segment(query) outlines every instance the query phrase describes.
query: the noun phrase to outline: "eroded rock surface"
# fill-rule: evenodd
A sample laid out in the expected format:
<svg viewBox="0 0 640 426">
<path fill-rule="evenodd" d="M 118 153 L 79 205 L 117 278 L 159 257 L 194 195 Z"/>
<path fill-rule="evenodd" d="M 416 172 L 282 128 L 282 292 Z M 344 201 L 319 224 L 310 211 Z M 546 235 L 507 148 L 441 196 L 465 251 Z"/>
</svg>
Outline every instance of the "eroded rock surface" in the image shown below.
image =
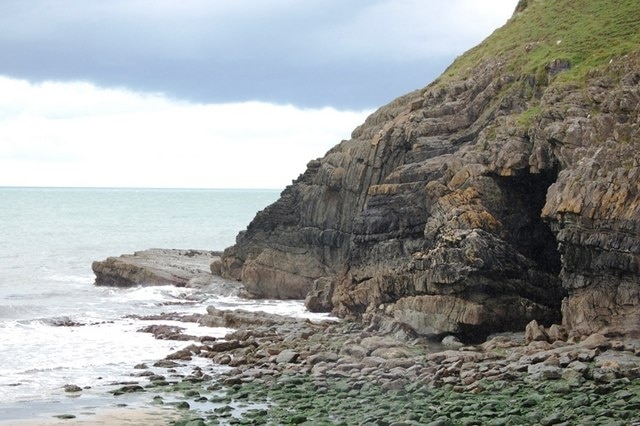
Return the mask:
<svg viewBox="0 0 640 426">
<path fill-rule="evenodd" d="M 95 285 L 120 286 L 127 286 L 172 285 L 180 287 L 202 287 L 212 284 L 215 278 L 210 272 L 210 263 L 219 258 L 220 252 L 193 250 L 162 249 L 150 249 L 129 254 L 125 254 L 118 257 L 110 257 L 103 261 L 96 261 L 91 265 L 96 276 Z M 229 292 L 237 291 L 236 286 L 227 285 Z"/>
<path fill-rule="evenodd" d="M 396 100 L 372 114 L 365 123 L 323 157 L 309 163 L 305 172 L 283 192 L 280 199 L 257 215 L 233 246 L 224 251 L 220 266 L 221 275 L 243 281 L 248 291 L 258 297 L 303 298 L 311 310 L 331 310 L 343 317 L 356 316 L 371 320 L 385 331 L 407 326 L 422 335 L 458 334 L 473 339 L 501 330 L 522 329 L 533 318 L 545 324 L 559 321 L 562 308 L 563 325 L 573 333 L 637 334 L 640 329 L 640 183 L 640 55 L 615 57 L 577 82 L 560 78 L 573 67 L 569 60 L 553 58 L 535 74 L 526 73 L 503 58 L 484 58 L 470 71 L 445 78 Z M 526 19 L 531 8 L 519 12 Z M 522 45 L 523 52 L 536 46 Z"/>
</svg>

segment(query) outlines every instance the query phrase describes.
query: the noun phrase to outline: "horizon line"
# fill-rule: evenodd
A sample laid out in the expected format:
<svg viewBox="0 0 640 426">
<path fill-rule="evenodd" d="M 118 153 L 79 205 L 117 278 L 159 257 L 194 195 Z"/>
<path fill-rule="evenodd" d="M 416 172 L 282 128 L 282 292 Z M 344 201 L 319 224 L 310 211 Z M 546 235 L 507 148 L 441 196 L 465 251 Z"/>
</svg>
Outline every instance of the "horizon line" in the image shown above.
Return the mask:
<svg viewBox="0 0 640 426">
<path fill-rule="evenodd" d="M 165 187 L 121 186 L 50 186 L 28 185 L 0 185 L 0 189 L 102 189 L 123 190 L 127 189 L 134 190 L 216 190 L 237 191 L 241 190 L 246 191 L 281 191 L 285 188 L 270 188 L 240 187 Z"/>
</svg>

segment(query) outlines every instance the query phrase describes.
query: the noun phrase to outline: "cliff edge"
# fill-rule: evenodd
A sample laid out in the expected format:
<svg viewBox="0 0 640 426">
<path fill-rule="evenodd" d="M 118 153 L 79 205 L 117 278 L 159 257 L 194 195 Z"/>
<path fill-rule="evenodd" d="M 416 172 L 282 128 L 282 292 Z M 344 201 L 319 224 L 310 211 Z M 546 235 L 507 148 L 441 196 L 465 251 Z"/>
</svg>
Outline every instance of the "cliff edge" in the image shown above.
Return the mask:
<svg viewBox="0 0 640 426">
<path fill-rule="evenodd" d="M 521 329 L 532 319 L 547 323 L 560 321 L 575 334 L 637 335 L 640 329 L 640 3 L 636 0 L 522 0 L 508 23 L 453 63 L 441 77 L 423 89 L 402 96 L 377 111 L 322 158 L 310 161 L 305 172 L 282 192 L 280 199 L 257 215 L 213 268 L 224 276 L 243 281 L 247 291 L 256 297 L 305 298 L 311 310 L 331 310 L 342 316 L 362 317 L 380 330 L 402 329 L 422 335 L 457 334 L 473 341 L 498 330 Z"/>
</svg>

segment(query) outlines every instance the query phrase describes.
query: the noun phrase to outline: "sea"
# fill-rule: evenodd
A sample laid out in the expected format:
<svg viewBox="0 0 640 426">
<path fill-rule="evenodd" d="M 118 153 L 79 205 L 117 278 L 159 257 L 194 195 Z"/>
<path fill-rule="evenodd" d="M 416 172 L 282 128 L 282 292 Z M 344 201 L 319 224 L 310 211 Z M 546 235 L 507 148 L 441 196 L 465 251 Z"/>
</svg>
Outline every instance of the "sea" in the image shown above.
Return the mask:
<svg viewBox="0 0 640 426">
<path fill-rule="evenodd" d="M 303 317 L 314 317 L 304 307 L 302 301 L 247 300 L 194 289 L 159 286 L 120 288 L 95 286 L 91 265 L 93 261 L 150 248 L 167 248 L 221 250 L 233 244 L 237 234 L 247 226 L 257 212 L 276 200 L 279 190 L 140 189 L 54 188 L 0 188 L 0 422 L 72 411 L 80 406 L 96 409 L 114 403 L 109 393 L 114 384 L 131 380 L 133 365 L 154 362 L 190 343 L 154 339 L 151 334 L 138 332 L 150 322 L 134 319 L 131 315 L 148 315 L 166 312 L 205 313 L 209 304 L 223 309 L 241 308 Z M 201 327 L 195 324 L 176 323 L 190 334 L 222 337 L 230 330 Z M 68 383 L 85 389 L 78 396 L 63 391 Z"/>
</svg>

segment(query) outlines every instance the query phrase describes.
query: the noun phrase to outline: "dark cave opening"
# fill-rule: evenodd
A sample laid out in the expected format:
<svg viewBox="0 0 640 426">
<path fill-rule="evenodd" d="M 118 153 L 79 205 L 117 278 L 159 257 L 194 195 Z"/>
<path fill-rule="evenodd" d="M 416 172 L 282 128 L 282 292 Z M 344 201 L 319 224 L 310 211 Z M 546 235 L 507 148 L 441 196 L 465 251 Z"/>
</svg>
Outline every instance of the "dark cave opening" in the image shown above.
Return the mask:
<svg viewBox="0 0 640 426">
<path fill-rule="evenodd" d="M 557 246 L 557 241 L 548 224 L 542 220 L 541 213 L 545 203 L 548 189 L 557 179 L 557 171 L 553 170 L 539 173 L 505 177 L 500 177 L 496 180 L 507 199 L 508 210 L 503 211 L 501 215 L 503 220 L 510 231 L 507 241 L 517 248 L 521 254 L 534 261 L 541 270 L 556 276 L 561 272 L 561 261 Z"/>
</svg>

